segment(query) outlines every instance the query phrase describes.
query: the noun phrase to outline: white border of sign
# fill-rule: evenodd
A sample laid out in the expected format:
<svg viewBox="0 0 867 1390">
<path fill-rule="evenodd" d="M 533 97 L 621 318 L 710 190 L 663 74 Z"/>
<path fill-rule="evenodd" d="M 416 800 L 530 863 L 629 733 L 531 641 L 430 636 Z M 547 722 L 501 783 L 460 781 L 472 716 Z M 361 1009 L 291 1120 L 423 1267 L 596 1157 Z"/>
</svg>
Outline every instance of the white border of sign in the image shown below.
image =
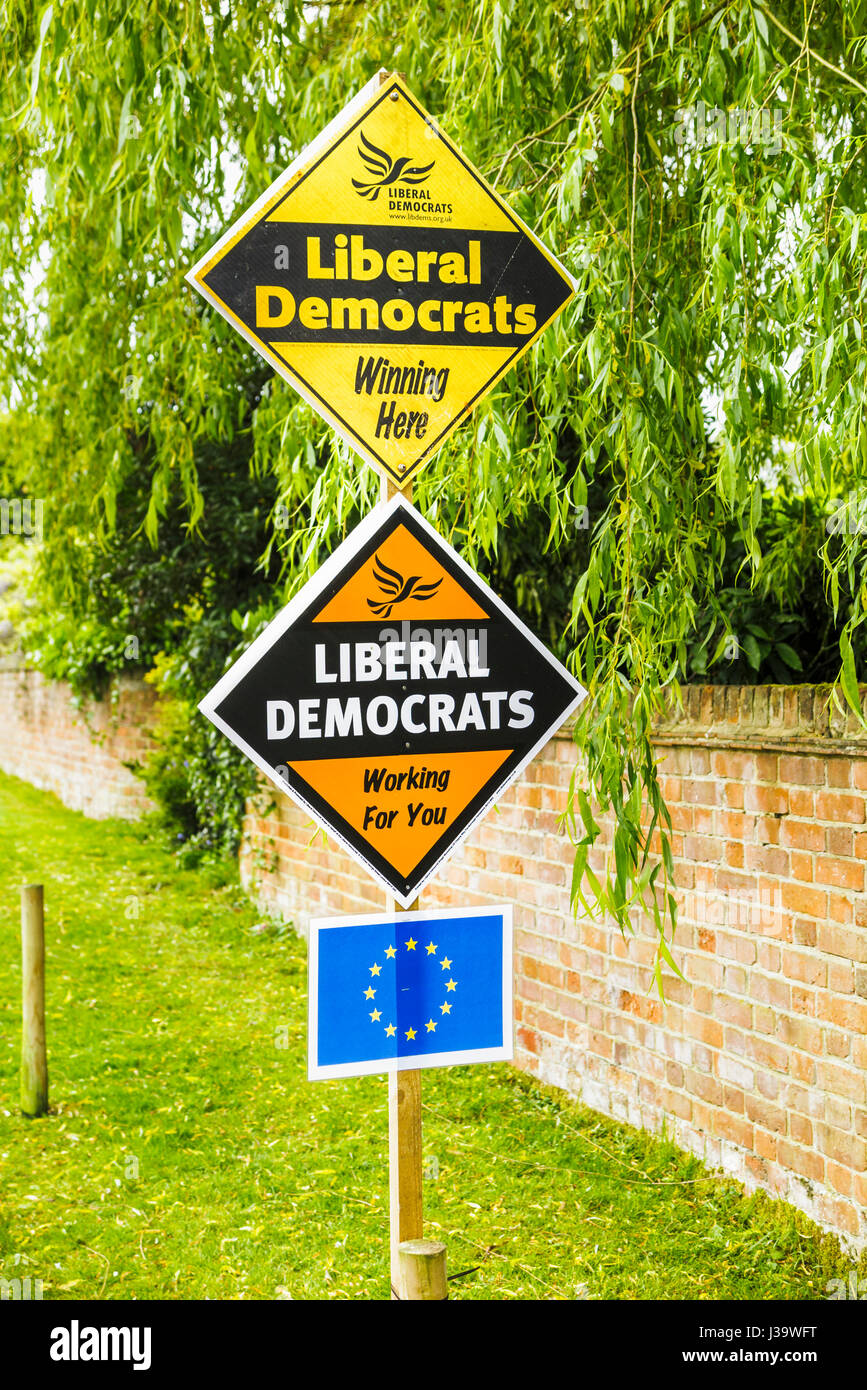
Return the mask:
<svg viewBox="0 0 867 1390">
<path fill-rule="evenodd" d="M 361 1075 L 395 1073 L 403 1070 L 513 1060 L 514 1052 L 513 1027 L 513 940 L 512 905 L 507 904 L 497 907 L 469 907 L 425 910 L 407 913 L 382 912 L 311 920 L 309 927 L 308 972 L 308 1081 Z M 465 917 L 496 917 L 502 919 L 503 932 L 502 977 L 503 1041 L 502 1047 L 404 1056 L 392 1059 L 319 1066 L 317 1056 L 319 932 L 335 928 L 345 928 L 357 925 L 392 925 L 411 926 L 426 922 Z"/>
<path fill-rule="evenodd" d="M 286 795 L 307 812 L 326 836 L 332 837 L 394 898 L 406 908 L 414 901 L 445 860 L 460 847 L 492 806 L 548 741 L 559 723 L 548 727 L 504 782 L 498 784 L 459 837 L 450 843 L 409 895 L 400 894 L 360 852 L 324 821 L 303 797 L 287 785 L 271 766 L 215 712 L 217 707 L 247 673 L 332 581 L 336 579 L 389 515 L 396 510 L 404 508 L 435 543 L 450 551 L 459 569 L 482 591 L 488 604 L 496 608 L 575 689 L 575 697 L 562 716 L 563 723 L 585 699 L 588 692 L 552 655 L 526 626 L 403 496 L 398 494 L 388 502 L 379 504 L 359 524 L 264 630 L 199 704 L 198 708 L 218 728 Z"/>
</svg>

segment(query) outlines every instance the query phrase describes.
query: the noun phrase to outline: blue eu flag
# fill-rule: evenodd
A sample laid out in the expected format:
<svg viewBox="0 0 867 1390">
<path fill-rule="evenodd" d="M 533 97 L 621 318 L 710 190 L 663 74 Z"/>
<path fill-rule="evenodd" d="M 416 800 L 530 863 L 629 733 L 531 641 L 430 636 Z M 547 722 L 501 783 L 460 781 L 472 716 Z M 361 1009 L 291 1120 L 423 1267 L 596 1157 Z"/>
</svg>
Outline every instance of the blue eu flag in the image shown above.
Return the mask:
<svg viewBox="0 0 867 1390">
<path fill-rule="evenodd" d="M 511 916 L 509 907 L 333 919 L 311 923 L 309 1073 L 311 1079 L 512 1057 L 511 1019 Z"/>
</svg>

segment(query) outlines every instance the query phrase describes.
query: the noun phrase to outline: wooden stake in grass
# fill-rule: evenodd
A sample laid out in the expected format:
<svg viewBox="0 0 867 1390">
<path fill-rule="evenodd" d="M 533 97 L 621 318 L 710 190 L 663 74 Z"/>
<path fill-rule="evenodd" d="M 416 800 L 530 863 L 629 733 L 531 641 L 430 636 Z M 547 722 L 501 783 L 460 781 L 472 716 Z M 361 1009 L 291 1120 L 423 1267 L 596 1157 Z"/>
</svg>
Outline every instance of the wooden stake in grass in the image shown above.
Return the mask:
<svg viewBox="0 0 867 1390">
<path fill-rule="evenodd" d="M 45 962 L 44 935 L 44 902 L 42 885 L 24 885 L 21 892 L 22 960 L 22 1034 L 20 1103 L 22 1112 L 29 1117 L 44 1115 L 48 1109 L 48 1084 L 45 1033 L 44 994 Z"/>
<path fill-rule="evenodd" d="M 442 1301 L 448 1298 L 446 1267 L 446 1246 L 440 1242 L 420 1239 L 401 1242 L 399 1249 L 401 1279 L 404 1299 L 417 1301 Z"/>
</svg>

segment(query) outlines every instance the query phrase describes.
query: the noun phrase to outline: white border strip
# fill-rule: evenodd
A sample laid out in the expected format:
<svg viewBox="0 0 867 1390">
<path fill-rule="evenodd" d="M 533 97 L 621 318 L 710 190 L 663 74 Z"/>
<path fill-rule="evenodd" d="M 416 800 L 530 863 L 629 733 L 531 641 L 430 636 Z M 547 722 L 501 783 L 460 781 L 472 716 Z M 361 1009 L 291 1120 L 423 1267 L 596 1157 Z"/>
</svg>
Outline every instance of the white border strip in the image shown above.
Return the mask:
<svg viewBox="0 0 867 1390">
<path fill-rule="evenodd" d="M 308 964 L 308 1081 L 325 1080 L 343 1077 L 400 1072 L 404 1070 L 514 1060 L 513 1023 L 513 928 L 511 903 L 497 907 L 471 907 L 401 913 L 364 914 L 311 920 L 309 927 Z M 501 918 L 502 922 L 502 1046 L 495 1048 L 412 1055 L 363 1062 L 318 1066 L 319 933 L 330 929 L 366 925 L 409 925 L 467 917 Z"/>
</svg>

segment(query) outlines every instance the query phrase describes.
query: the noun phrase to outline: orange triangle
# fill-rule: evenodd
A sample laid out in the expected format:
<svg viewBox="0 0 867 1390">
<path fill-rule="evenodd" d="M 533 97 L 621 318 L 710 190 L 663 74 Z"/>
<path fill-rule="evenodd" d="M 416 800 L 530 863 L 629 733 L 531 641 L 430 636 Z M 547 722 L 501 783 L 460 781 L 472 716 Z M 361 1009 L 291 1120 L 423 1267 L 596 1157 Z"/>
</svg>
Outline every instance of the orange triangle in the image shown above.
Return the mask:
<svg viewBox="0 0 867 1390">
<path fill-rule="evenodd" d="M 441 837 L 450 833 L 456 820 L 512 753 L 510 749 L 467 753 L 387 756 L 376 760 L 365 758 L 307 760 L 290 763 L 291 768 L 351 825 L 365 841 L 404 877 L 409 877 Z M 422 787 L 406 789 L 410 774 L 421 775 Z M 408 807 L 419 808 L 411 825 Z M 432 776 L 428 779 L 423 774 L 435 774 L 443 788 L 441 792 Z M 373 778 L 382 771 L 378 791 Z M 424 788 L 425 780 L 433 784 Z"/>
<path fill-rule="evenodd" d="M 313 621 L 318 622 L 379 622 L 408 620 L 414 622 L 456 621 L 486 619 L 488 615 L 445 570 L 434 555 L 401 523 L 369 559 L 360 567 Z"/>
</svg>

